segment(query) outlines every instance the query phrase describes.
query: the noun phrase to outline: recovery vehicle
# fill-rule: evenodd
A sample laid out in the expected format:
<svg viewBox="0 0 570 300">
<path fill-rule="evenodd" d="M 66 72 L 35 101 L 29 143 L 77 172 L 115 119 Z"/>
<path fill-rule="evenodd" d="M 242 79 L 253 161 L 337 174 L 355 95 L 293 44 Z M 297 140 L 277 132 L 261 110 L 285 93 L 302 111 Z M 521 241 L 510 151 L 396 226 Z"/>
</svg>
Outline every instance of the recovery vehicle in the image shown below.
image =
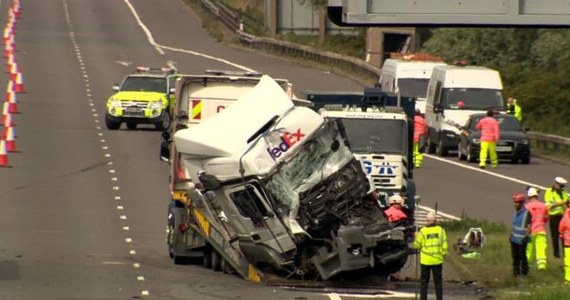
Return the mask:
<svg viewBox="0 0 570 300">
<path fill-rule="evenodd" d="M 251 88 L 225 109 L 196 125 L 177 129 L 174 134 L 171 148 L 174 187 L 169 209 L 169 225 L 168 244 L 175 264 L 185 257 L 202 257 L 204 265 L 215 270 L 230 269 L 249 280 L 270 283 L 274 278 L 328 280 L 340 274 L 359 272 L 387 275 L 400 270 L 406 261 L 409 253 L 405 227 L 387 222 L 379 206 L 366 197 L 370 186 L 361 164 L 347 146 L 341 123 L 336 120 L 324 118 L 310 108 L 295 105 L 281 86 L 268 76 L 263 76 L 255 87 Z M 187 102 L 193 97 L 192 88 L 185 89 L 184 75 L 177 84 L 177 103 Z"/>
<path fill-rule="evenodd" d="M 326 118 L 339 120 L 346 134 L 349 147 L 357 159 L 362 162 L 364 170 L 374 187 L 379 193 L 379 203 L 381 207 L 388 206 L 387 199 L 394 194 L 405 194 L 406 206 L 409 218 L 413 218 L 413 212 L 417 201 L 415 183 L 413 179 L 413 124 L 415 108 L 415 98 L 407 97 L 399 97 L 392 93 L 384 93 L 380 87 L 364 88 L 364 92 L 320 92 L 308 91 L 304 92 L 307 99 L 313 102 L 313 108 Z"/>
</svg>

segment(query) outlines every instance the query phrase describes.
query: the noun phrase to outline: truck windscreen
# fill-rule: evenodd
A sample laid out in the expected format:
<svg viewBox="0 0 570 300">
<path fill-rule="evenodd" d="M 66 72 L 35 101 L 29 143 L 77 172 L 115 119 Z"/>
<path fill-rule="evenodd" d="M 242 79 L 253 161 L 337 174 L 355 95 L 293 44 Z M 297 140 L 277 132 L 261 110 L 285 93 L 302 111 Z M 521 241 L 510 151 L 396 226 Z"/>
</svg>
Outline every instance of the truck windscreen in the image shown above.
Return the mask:
<svg viewBox="0 0 570 300">
<path fill-rule="evenodd" d="M 449 109 L 481 110 L 496 109 L 503 109 L 503 100 L 501 90 L 472 88 L 447 88 L 442 90 L 442 104 L 444 108 Z"/>
<path fill-rule="evenodd" d="M 318 130 L 310 140 L 304 142 L 298 154 L 289 161 L 281 165 L 268 182 L 266 186 L 278 204 L 289 213 L 293 213 L 293 219 L 299 206 L 299 194 L 311 189 L 322 182 L 323 178 L 327 178 L 335 173 L 354 158 L 351 152 L 342 142 L 342 138 L 336 127 L 331 122 L 327 125 Z M 336 140 L 338 148 L 331 147 Z"/>
<path fill-rule="evenodd" d="M 405 97 L 422 98 L 426 98 L 427 89 L 429 81 L 429 78 L 400 78 L 397 85 L 401 96 Z"/>
<path fill-rule="evenodd" d="M 363 119 L 341 118 L 349 143 L 349 147 L 353 153 L 366 153 L 405 154 L 407 147 L 407 136 L 406 125 L 403 120 L 391 119 Z"/>
</svg>

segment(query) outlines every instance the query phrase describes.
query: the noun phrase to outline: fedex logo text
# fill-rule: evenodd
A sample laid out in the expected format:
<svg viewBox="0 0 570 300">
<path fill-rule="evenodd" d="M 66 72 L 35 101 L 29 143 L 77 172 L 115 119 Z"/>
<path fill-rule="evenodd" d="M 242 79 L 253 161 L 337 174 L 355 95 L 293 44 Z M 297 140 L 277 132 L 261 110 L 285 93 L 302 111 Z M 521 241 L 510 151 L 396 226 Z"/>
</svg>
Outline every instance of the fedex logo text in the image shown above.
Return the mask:
<svg viewBox="0 0 570 300">
<path fill-rule="evenodd" d="M 297 129 L 296 133 L 292 133 L 286 132 L 281 136 L 281 142 L 275 147 L 269 147 L 266 149 L 270 156 L 275 159 L 278 158 L 289 150 L 305 136 L 301 131 L 301 129 Z"/>
</svg>

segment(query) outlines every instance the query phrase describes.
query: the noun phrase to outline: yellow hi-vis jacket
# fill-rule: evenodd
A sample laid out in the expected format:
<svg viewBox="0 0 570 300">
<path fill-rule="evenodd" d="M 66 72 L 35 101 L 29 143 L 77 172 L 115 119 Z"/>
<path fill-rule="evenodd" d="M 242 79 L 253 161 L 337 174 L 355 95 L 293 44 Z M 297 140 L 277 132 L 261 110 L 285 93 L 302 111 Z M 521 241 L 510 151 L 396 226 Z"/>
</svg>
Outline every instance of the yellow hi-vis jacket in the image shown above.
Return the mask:
<svg viewBox="0 0 570 300">
<path fill-rule="evenodd" d="M 552 187 L 546 190 L 544 197 L 545 203 L 549 209 L 549 215 L 562 215 L 567 207 L 565 206 L 559 206 L 550 208 L 551 205 L 556 204 L 561 202 L 568 203 L 569 199 L 568 192 L 564 189 L 559 190 L 561 191 L 557 191 Z"/>
<path fill-rule="evenodd" d="M 437 225 L 428 225 L 420 230 L 416 236 L 413 247 L 420 250 L 420 264 L 425 265 L 435 265 L 442 264 L 444 257 L 447 253 L 448 246 L 446 233 L 444 229 Z"/>
</svg>

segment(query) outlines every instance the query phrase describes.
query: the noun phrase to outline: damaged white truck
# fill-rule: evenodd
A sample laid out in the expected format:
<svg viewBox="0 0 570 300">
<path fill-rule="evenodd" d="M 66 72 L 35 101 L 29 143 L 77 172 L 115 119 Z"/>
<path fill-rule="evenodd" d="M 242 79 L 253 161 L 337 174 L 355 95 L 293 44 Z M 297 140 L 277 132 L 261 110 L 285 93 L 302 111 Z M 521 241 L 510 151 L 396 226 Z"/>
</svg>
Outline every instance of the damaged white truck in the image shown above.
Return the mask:
<svg viewBox="0 0 570 300">
<path fill-rule="evenodd" d="M 194 126 L 178 126 L 163 137 L 167 141 L 171 140 L 169 156 L 164 143 L 160 153 L 170 161 L 172 169 L 171 179 L 172 197 L 169 207 L 168 234 L 167 240 L 170 253 L 177 264 L 187 257 L 201 257 L 205 266 L 218 270 L 234 271 L 248 280 L 270 283 L 276 278 L 329 280 L 341 274 L 356 271 L 384 276 L 400 270 L 407 260 L 409 228 L 387 222 L 378 204 L 367 196 L 371 186 L 361 166 L 347 146 L 339 121 L 327 120 L 309 108 L 295 105 L 283 85 L 264 75 L 258 82 L 223 110 Z M 192 97 L 190 77 L 182 76 L 177 85 L 177 103 L 189 102 Z M 189 105 L 179 105 L 176 110 L 179 118 L 189 114 L 180 108 Z M 225 83 L 230 87 L 236 80 Z"/>
</svg>

